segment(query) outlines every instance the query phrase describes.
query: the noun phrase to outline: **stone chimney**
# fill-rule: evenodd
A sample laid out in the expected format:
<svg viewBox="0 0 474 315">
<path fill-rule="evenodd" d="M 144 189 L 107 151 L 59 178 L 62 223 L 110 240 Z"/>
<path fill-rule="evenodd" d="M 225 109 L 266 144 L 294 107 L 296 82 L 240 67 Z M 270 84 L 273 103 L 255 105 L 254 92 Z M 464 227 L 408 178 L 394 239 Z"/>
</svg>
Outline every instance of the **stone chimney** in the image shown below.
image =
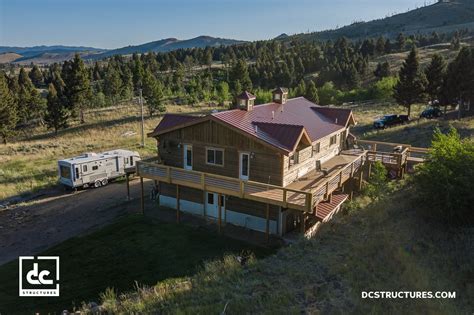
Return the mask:
<svg viewBox="0 0 474 315">
<path fill-rule="evenodd" d="M 285 104 L 288 98 L 288 90 L 285 88 L 280 87 L 272 91 L 273 101 L 273 102 L 281 104 Z"/>
<path fill-rule="evenodd" d="M 248 111 L 250 111 L 252 110 L 254 106 L 254 102 L 256 98 L 256 96 L 255 96 L 250 93 L 246 91 L 244 91 L 238 96 L 237 97 L 237 108 Z"/>
</svg>

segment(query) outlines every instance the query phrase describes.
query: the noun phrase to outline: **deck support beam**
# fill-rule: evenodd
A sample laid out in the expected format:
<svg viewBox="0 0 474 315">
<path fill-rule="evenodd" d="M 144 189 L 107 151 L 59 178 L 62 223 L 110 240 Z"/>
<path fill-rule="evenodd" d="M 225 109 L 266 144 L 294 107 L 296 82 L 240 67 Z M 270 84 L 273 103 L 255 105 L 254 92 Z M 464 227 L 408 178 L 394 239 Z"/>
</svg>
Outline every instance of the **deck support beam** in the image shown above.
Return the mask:
<svg viewBox="0 0 474 315">
<path fill-rule="evenodd" d="M 266 204 L 266 240 L 268 244 L 270 239 L 269 223 L 269 219 L 270 205 L 268 204 Z"/>
<path fill-rule="evenodd" d="M 221 196 L 223 195 L 219 194 L 218 195 L 218 232 L 221 233 L 222 218 L 221 209 Z"/>
<path fill-rule="evenodd" d="M 305 226 L 306 218 L 305 213 L 301 213 L 300 218 L 301 216 L 301 222 L 300 229 L 302 234 L 306 233 L 305 232 Z"/>
<path fill-rule="evenodd" d="M 177 222 L 179 225 L 180 221 L 180 204 L 179 189 L 179 185 L 176 185 L 176 211 L 177 209 L 176 216 Z"/>
<path fill-rule="evenodd" d="M 127 195 L 127 200 L 130 201 L 130 192 L 129 177 L 129 173 L 126 173 L 126 179 Z"/>
<path fill-rule="evenodd" d="M 141 211 L 144 216 L 144 188 L 143 177 L 140 177 L 141 194 Z"/>
</svg>

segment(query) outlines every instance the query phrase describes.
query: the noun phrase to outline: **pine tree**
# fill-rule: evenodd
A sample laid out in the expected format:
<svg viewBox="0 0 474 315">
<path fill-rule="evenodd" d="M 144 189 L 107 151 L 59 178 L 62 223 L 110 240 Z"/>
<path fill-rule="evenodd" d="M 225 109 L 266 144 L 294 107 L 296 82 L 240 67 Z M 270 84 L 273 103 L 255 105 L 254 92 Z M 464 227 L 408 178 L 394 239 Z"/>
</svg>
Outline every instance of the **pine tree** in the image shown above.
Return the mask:
<svg viewBox="0 0 474 315">
<path fill-rule="evenodd" d="M 411 51 L 407 58 L 404 62 L 399 72 L 399 79 L 396 86 L 394 88 L 394 97 L 400 105 L 402 105 L 406 107 L 408 111 L 408 116 L 410 116 L 411 110 L 411 105 L 417 102 L 422 102 L 424 99 L 424 93 L 426 84 L 427 84 L 425 75 L 420 69 L 416 47 L 414 45 Z"/>
<path fill-rule="evenodd" d="M 431 62 L 427 68 L 426 67 L 425 73 L 428 83 L 426 87 L 426 92 L 430 99 L 432 103 L 440 98 L 442 88 L 446 70 L 446 62 L 444 58 L 439 54 L 435 54 L 432 58 Z"/>
<path fill-rule="evenodd" d="M 458 54 L 455 60 L 449 64 L 445 84 L 443 87 L 443 95 L 452 103 L 463 103 L 469 100 L 473 103 L 474 99 L 474 49 L 466 47 L 463 47 Z"/>
<path fill-rule="evenodd" d="M 390 76 L 391 74 L 390 70 L 390 66 L 388 62 L 384 62 L 382 63 L 378 63 L 375 72 L 374 70 L 374 75 L 379 79 Z"/>
<path fill-rule="evenodd" d="M 121 90 L 122 82 L 120 75 L 113 65 L 114 64 L 109 64 L 106 71 L 104 79 L 104 94 L 115 104 L 120 98 L 120 94 Z"/>
<path fill-rule="evenodd" d="M 306 92 L 305 94 L 305 98 L 316 104 L 319 103 L 319 96 L 318 91 L 314 82 L 314 81 L 311 80 L 307 86 Z"/>
<path fill-rule="evenodd" d="M 67 120 L 69 116 L 69 113 L 66 107 L 62 103 L 54 86 L 51 82 L 48 87 L 47 104 L 47 109 L 45 117 L 45 120 L 48 127 L 54 129 L 55 134 L 57 134 L 58 130 L 62 128 L 67 128 Z"/>
<path fill-rule="evenodd" d="M 25 124 L 34 119 L 42 119 L 44 112 L 44 101 L 41 96 L 32 83 L 29 77 L 24 68 L 21 68 L 18 78 L 18 84 L 19 88 L 18 95 L 18 101 L 17 114 L 20 122 Z"/>
<path fill-rule="evenodd" d="M 386 41 L 385 40 L 382 36 L 377 39 L 375 50 L 378 55 L 382 55 L 384 54 L 386 49 L 385 46 Z"/>
<path fill-rule="evenodd" d="M 38 88 L 42 86 L 44 82 L 44 79 L 43 74 L 37 65 L 34 65 L 32 69 L 29 73 L 29 77 L 34 85 L 34 86 Z"/>
<path fill-rule="evenodd" d="M 14 133 L 14 129 L 17 122 L 16 103 L 15 99 L 10 90 L 7 83 L 7 80 L 4 74 L 0 72 L 0 135 L 3 139 L 3 143 L 6 144 L 8 138 Z"/>
<path fill-rule="evenodd" d="M 396 40 L 397 42 L 398 49 L 399 51 L 403 51 L 405 48 L 406 43 L 406 39 L 403 33 L 399 33 Z"/>
<path fill-rule="evenodd" d="M 160 81 L 155 78 L 151 72 L 150 68 L 146 68 L 144 73 L 143 82 L 143 95 L 146 101 L 149 112 L 150 118 L 157 110 L 162 113 L 166 108 L 162 105 L 163 91 L 163 87 Z"/>
<path fill-rule="evenodd" d="M 69 76 L 69 79 L 66 84 L 66 88 L 68 91 L 69 101 L 70 105 L 75 112 L 79 114 L 81 124 L 85 123 L 84 112 L 86 108 L 89 103 L 91 95 L 91 89 L 89 77 L 89 74 L 79 54 L 75 54 L 75 56 L 71 64 Z"/>
<path fill-rule="evenodd" d="M 230 77 L 230 81 L 233 86 L 232 87 L 234 93 L 238 93 L 242 92 L 242 88 L 244 90 L 250 91 L 252 88 L 252 82 L 249 75 L 247 63 L 246 64 L 245 60 L 239 59 L 233 66 L 231 70 L 229 75 Z M 239 91 L 236 90 L 236 81 L 239 81 L 241 85 L 241 90 Z"/>
</svg>

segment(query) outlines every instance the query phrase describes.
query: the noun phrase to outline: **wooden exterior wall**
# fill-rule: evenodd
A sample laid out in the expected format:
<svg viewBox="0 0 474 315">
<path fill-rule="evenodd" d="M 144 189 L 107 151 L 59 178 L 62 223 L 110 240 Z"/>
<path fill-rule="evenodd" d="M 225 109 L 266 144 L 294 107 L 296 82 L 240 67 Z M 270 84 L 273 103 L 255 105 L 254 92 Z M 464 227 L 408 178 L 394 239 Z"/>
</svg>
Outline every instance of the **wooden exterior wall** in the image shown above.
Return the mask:
<svg viewBox="0 0 474 315">
<path fill-rule="evenodd" d="M 330 135 L 319 140 L 313 144 L 313 147 L 304 148 L 296 153 L 298 156 L 298 163 L 291 166 L 289 162 L 290 156 L 283 156 L 283 185 L 286 186 L 308 173 L 316 168 L 316 161 L 320 160 L 324 163 L 324 159 L 338 154 L 344 147 L 344 142 L 348 133 L 347 129 Z M 335 145 L 330 145 L 330 138 L 335 135 L 337 136 Z M 313 148 L 318 142 L 320 147 L 319 153 L 314 153 Z"/>
<path fill-rule="evenodd" d="M 227 197 L 225 204 L 226 209 L 262 218 L 266 218 L 266 204 L 250 200 L 234 197 Z M 204 191 L 188 187 L 180 186 L 180 199 L 204 205 L 205 200 Z M 176 198 L 176 185 L 160 182 L 159 190 L 162 195 L 169 197 Z M 270 205 L 269 220 L 278 220 L 278 215 L 279 207 L 274 205 Z"/>
<path fill-rule="evenodd" d="M 239 177 L 239 152 L 245 152 L 252 153 L 250 160 L 250 165 L 249 180 L 282 186 L 282 167 L 283 156 L 280 152 L 241 134 L 221 124 L 211 121 L 210 121 L 186 127 L 160 136 L 158 149 L 160 157 L 166 165 L 178 167 L 183 167 L 183 144 L 192 145 L 193 151 L 193 170 L 199 171 L 237 178 Z M 224 149 L 224 166 L 210 165 L 206 163 L 206 147 L 211 147 Z"/>
</svg>

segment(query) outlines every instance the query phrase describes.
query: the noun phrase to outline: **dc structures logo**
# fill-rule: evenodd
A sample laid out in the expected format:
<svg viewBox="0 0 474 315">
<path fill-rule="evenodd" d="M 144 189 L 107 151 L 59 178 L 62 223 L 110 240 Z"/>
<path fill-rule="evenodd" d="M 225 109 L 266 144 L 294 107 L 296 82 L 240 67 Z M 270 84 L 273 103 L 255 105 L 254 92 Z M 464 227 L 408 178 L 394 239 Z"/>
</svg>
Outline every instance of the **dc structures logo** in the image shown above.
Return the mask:
<svg viewBox="0 0 474 315">
<path fill-rule="evenodd" d="M 59 296 L 59 256 L 39 256 L 35 258 L 34 256 L 19 256 L 19 296 L 30 297 Z"/>
</svg>

